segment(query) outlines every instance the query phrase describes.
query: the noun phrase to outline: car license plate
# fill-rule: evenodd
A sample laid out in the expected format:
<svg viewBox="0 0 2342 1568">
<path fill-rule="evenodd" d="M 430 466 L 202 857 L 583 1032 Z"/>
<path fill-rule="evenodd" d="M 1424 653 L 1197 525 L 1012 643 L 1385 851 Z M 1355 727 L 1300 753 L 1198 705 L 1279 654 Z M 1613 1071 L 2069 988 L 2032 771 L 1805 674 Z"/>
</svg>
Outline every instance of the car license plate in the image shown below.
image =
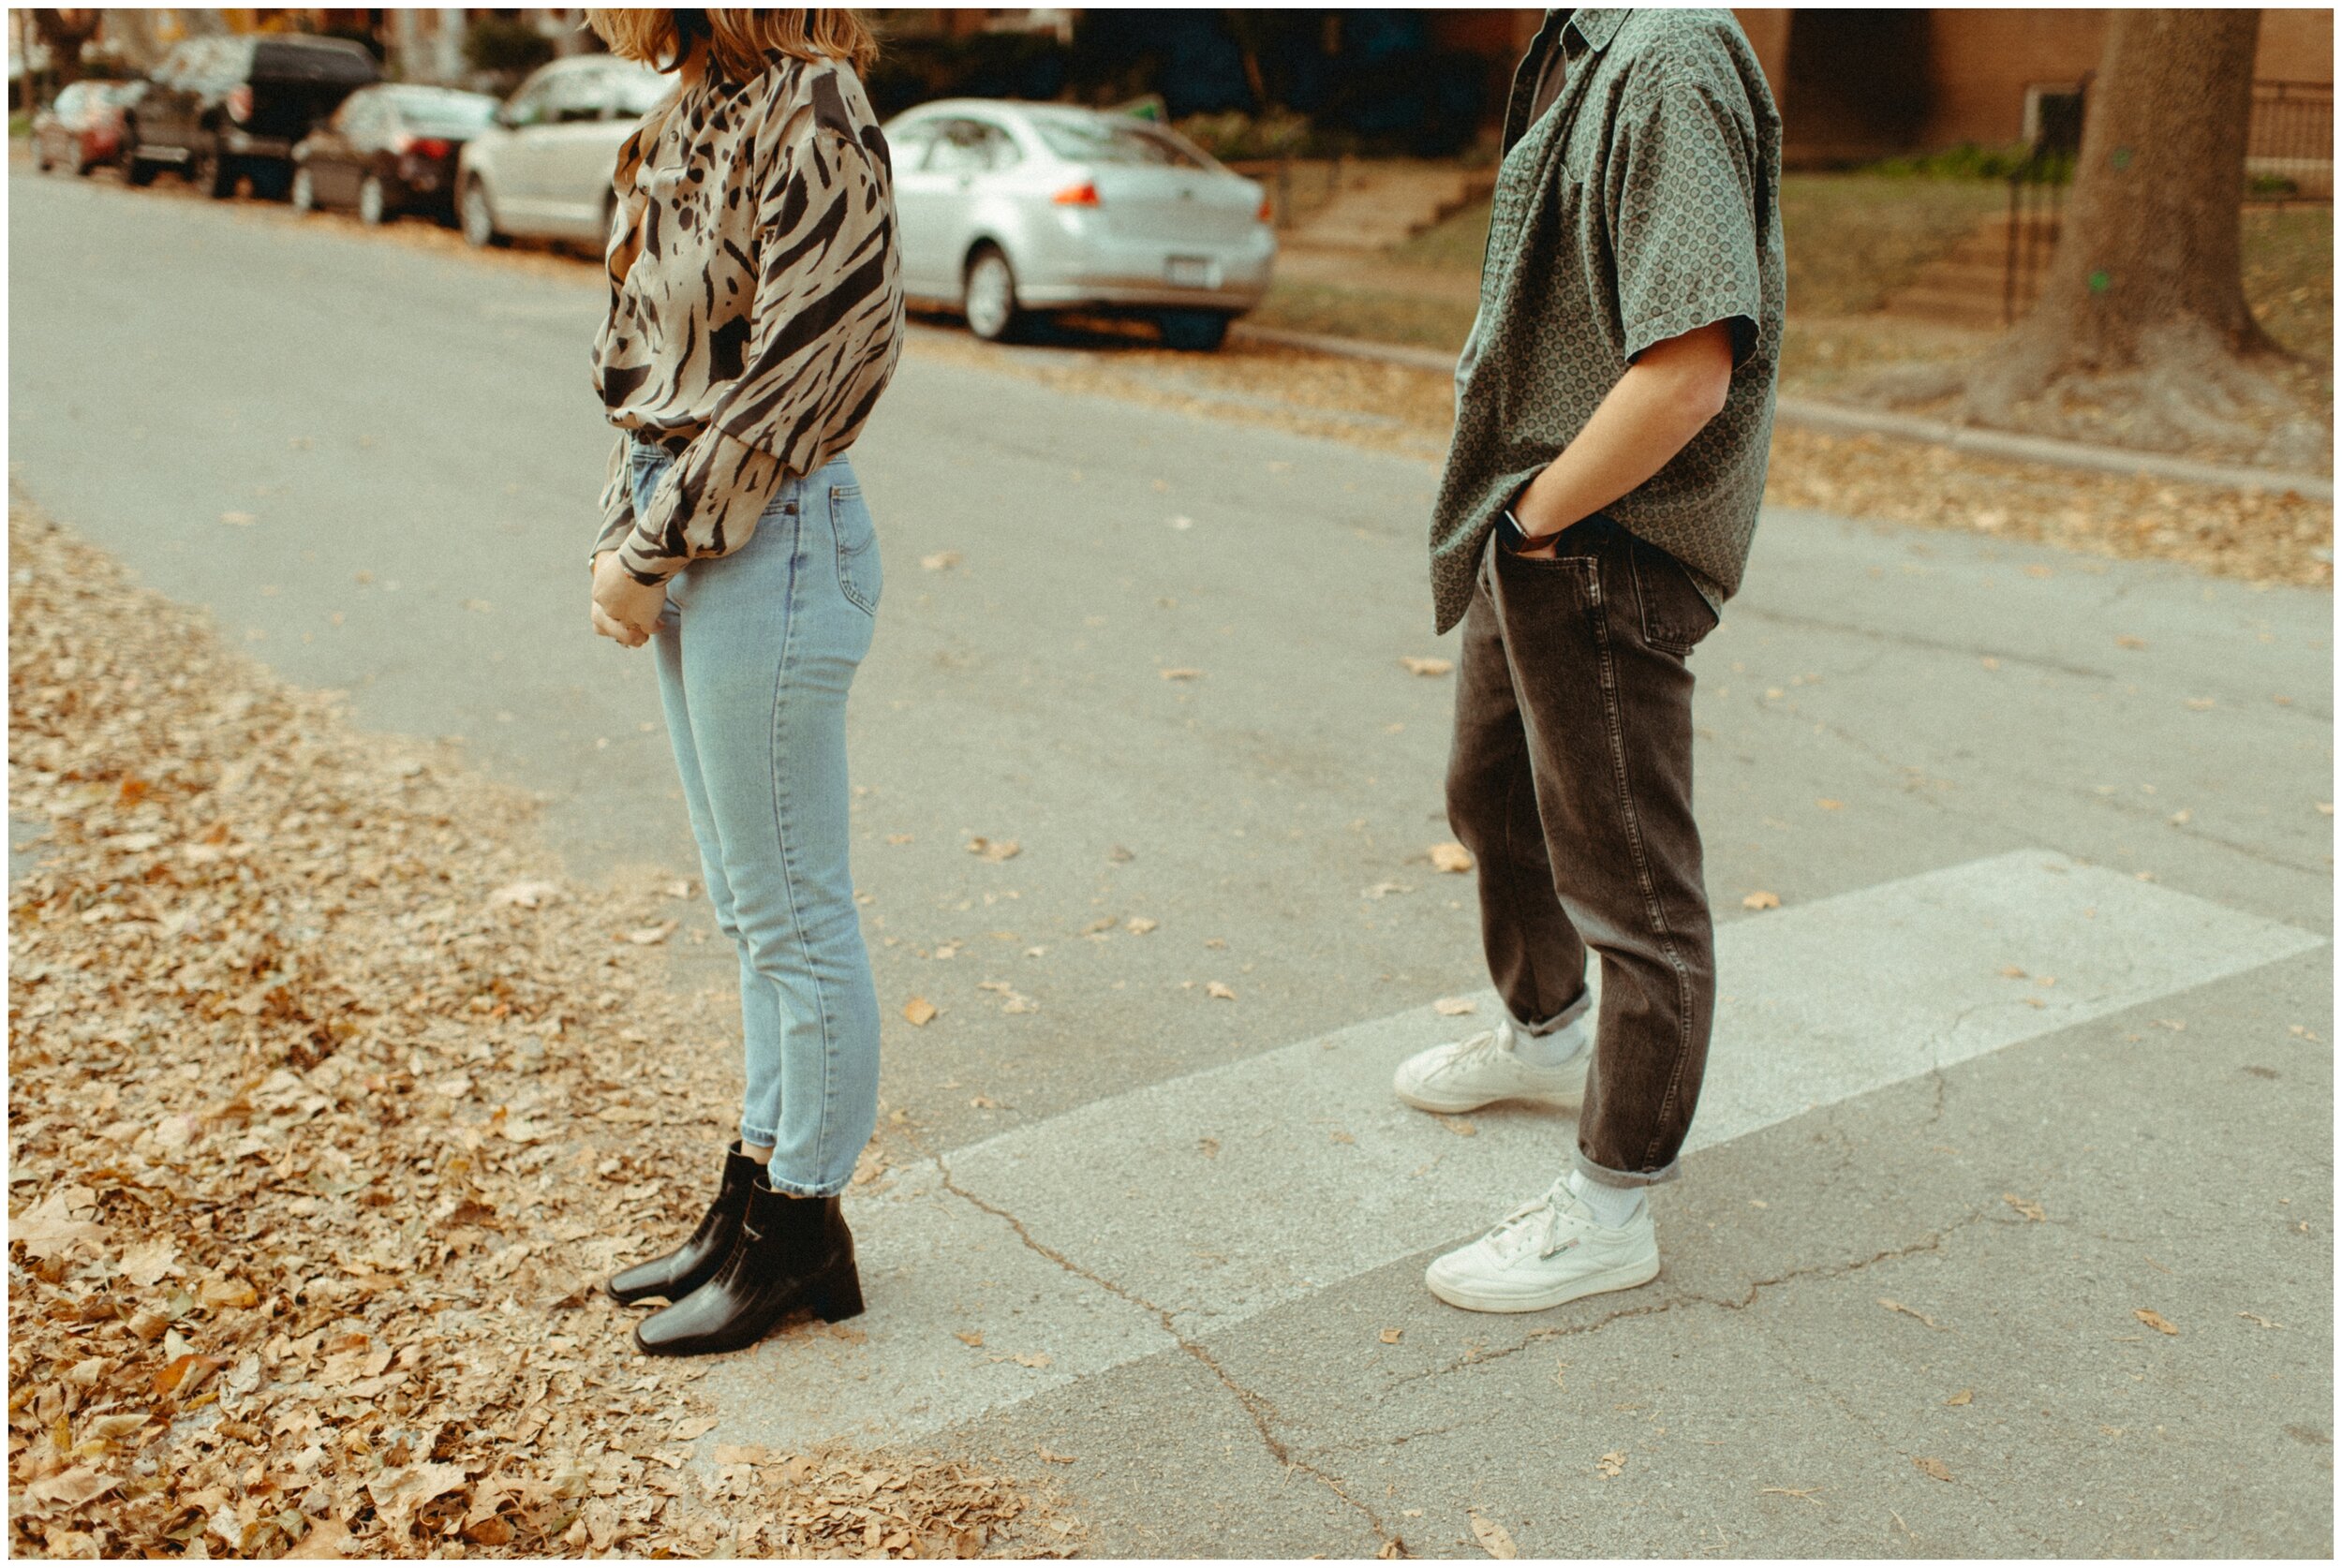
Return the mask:
<svg viewBox="0 0 2342 1568">
<path fill-rule="evenodd" d="M 1166 259 L 1167 281 L 1176 286 L 1198 288 L 1212 288 L 1216 282 L 1216 266 L 1208 258 L 1175 257 Z"/>
</svg>

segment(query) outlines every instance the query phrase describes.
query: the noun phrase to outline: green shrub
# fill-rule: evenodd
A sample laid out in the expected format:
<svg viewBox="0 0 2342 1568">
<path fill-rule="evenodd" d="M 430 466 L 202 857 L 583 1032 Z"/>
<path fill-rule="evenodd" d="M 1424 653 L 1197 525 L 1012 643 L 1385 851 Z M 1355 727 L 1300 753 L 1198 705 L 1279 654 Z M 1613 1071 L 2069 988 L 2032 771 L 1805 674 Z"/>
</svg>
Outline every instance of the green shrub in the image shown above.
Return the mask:
<svg viewBox="0 0 2342 1568">
<path fill-rule="evenodd" d="M 1309 155 L 1316 137 L 1309 118 L 1289 110 L 1272 109 L 1258 115 L 1238 111 L 1193 115 L 1178 122 L 1176 129 L 1222 160 L 1263 159 L 1282 155 Z"/>
<path fill-rule="evenodd" d="M 1857 172 L 1901 178 L 1964 180 L 2005 180 L 2017 173 L 2033 157 L 2031 146 L 2022 143 L 1999 147 L 1987 147 L 1972 142 L 1933 153 L 1897 156 L 1866 166 Z M 2052 155 L 2044 159 L 2044 170 L 2055 184 L 2069 180 L 2072 161 L 2069 155 Z"/>
</svg>

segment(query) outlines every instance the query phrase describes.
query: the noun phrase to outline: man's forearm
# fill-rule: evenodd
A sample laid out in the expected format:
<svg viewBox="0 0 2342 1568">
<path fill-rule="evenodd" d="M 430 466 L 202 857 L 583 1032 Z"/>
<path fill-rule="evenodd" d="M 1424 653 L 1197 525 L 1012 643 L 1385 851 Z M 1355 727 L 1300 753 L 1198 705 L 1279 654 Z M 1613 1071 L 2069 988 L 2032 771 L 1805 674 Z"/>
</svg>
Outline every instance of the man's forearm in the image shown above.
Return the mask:
<svg viewBox="0 0 2342 1568">
<path fill-rule="evenodd" d="M 1728 327 L 1718 323 L 1652 347 L 1618 381 L 1574 440 L 1536 477 L 1517 500 L 1513 510 L 1525 533 L 1540 538 L 1550 536 L 1617 500 L 1656 474 L 1721 410 L 1731 381 L 1732 349 Z"/>
</svg>

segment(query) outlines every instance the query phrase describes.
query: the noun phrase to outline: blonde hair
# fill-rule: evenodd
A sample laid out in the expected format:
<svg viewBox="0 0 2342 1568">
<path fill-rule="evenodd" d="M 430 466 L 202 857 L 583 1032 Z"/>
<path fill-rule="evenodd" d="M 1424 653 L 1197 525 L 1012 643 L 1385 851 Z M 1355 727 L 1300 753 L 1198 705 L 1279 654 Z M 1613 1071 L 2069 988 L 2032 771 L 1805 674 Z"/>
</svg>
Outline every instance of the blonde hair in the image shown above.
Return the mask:
<svg viewBox="0 0 2342 1568">
<path fill-rule="evenodd" d="M 726 78 L 742 81 L 762 73 L 775 54 L 808 61 L 842 60 L 859 75 L 866 74 L 878 56 L 877 39 L 855 10 L 845 8 L 720 7 L 717 8 L 588 8 L 587 23 L 614 53 L 668 73 L 678 69 L 697 40 L 707 40 L 710 65 Z"/>
</svg>

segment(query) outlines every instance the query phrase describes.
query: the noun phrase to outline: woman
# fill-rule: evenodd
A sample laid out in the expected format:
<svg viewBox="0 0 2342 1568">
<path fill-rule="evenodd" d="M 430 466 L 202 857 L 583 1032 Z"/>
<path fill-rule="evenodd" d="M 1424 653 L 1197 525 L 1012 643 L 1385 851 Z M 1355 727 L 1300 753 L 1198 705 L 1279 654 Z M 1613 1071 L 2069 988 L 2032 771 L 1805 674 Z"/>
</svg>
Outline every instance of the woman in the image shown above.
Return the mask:
<svg viewBox="0 0 2342 1568">
<path fill-rule="evenodd" d="M 593 556 L 593 628 L 627 646 L 655 645 L 664 712 L 716 921 L 739 950 L 747 1080 L 738 1141 L 725 1152 L 717 1195 L 682 1247 L 608 1280 L 617 1301 L 668 1300 L 633 1336 L 645 1353 L 678 1356 L 743 1348 L 801 1306 L 835 1322 L 863 1309 L 852 1238 L 837 1202 L 876 1121 L 878 1006 L 849 876 L 845 700 L 871 638 L 882 577 L 870 517 L 845 453 L 892 375 L 904 328 L 888 154 L 859 80 L 875 44 L 852 10 L 593 9 L 588 22 L 615 53 L 678 74 L 679 89 L 622 147 L 615 172 L 616 212 L 607 253 L 612 305 L 594 351 L 596 383 L 618 436 Z"/>
</svg>

